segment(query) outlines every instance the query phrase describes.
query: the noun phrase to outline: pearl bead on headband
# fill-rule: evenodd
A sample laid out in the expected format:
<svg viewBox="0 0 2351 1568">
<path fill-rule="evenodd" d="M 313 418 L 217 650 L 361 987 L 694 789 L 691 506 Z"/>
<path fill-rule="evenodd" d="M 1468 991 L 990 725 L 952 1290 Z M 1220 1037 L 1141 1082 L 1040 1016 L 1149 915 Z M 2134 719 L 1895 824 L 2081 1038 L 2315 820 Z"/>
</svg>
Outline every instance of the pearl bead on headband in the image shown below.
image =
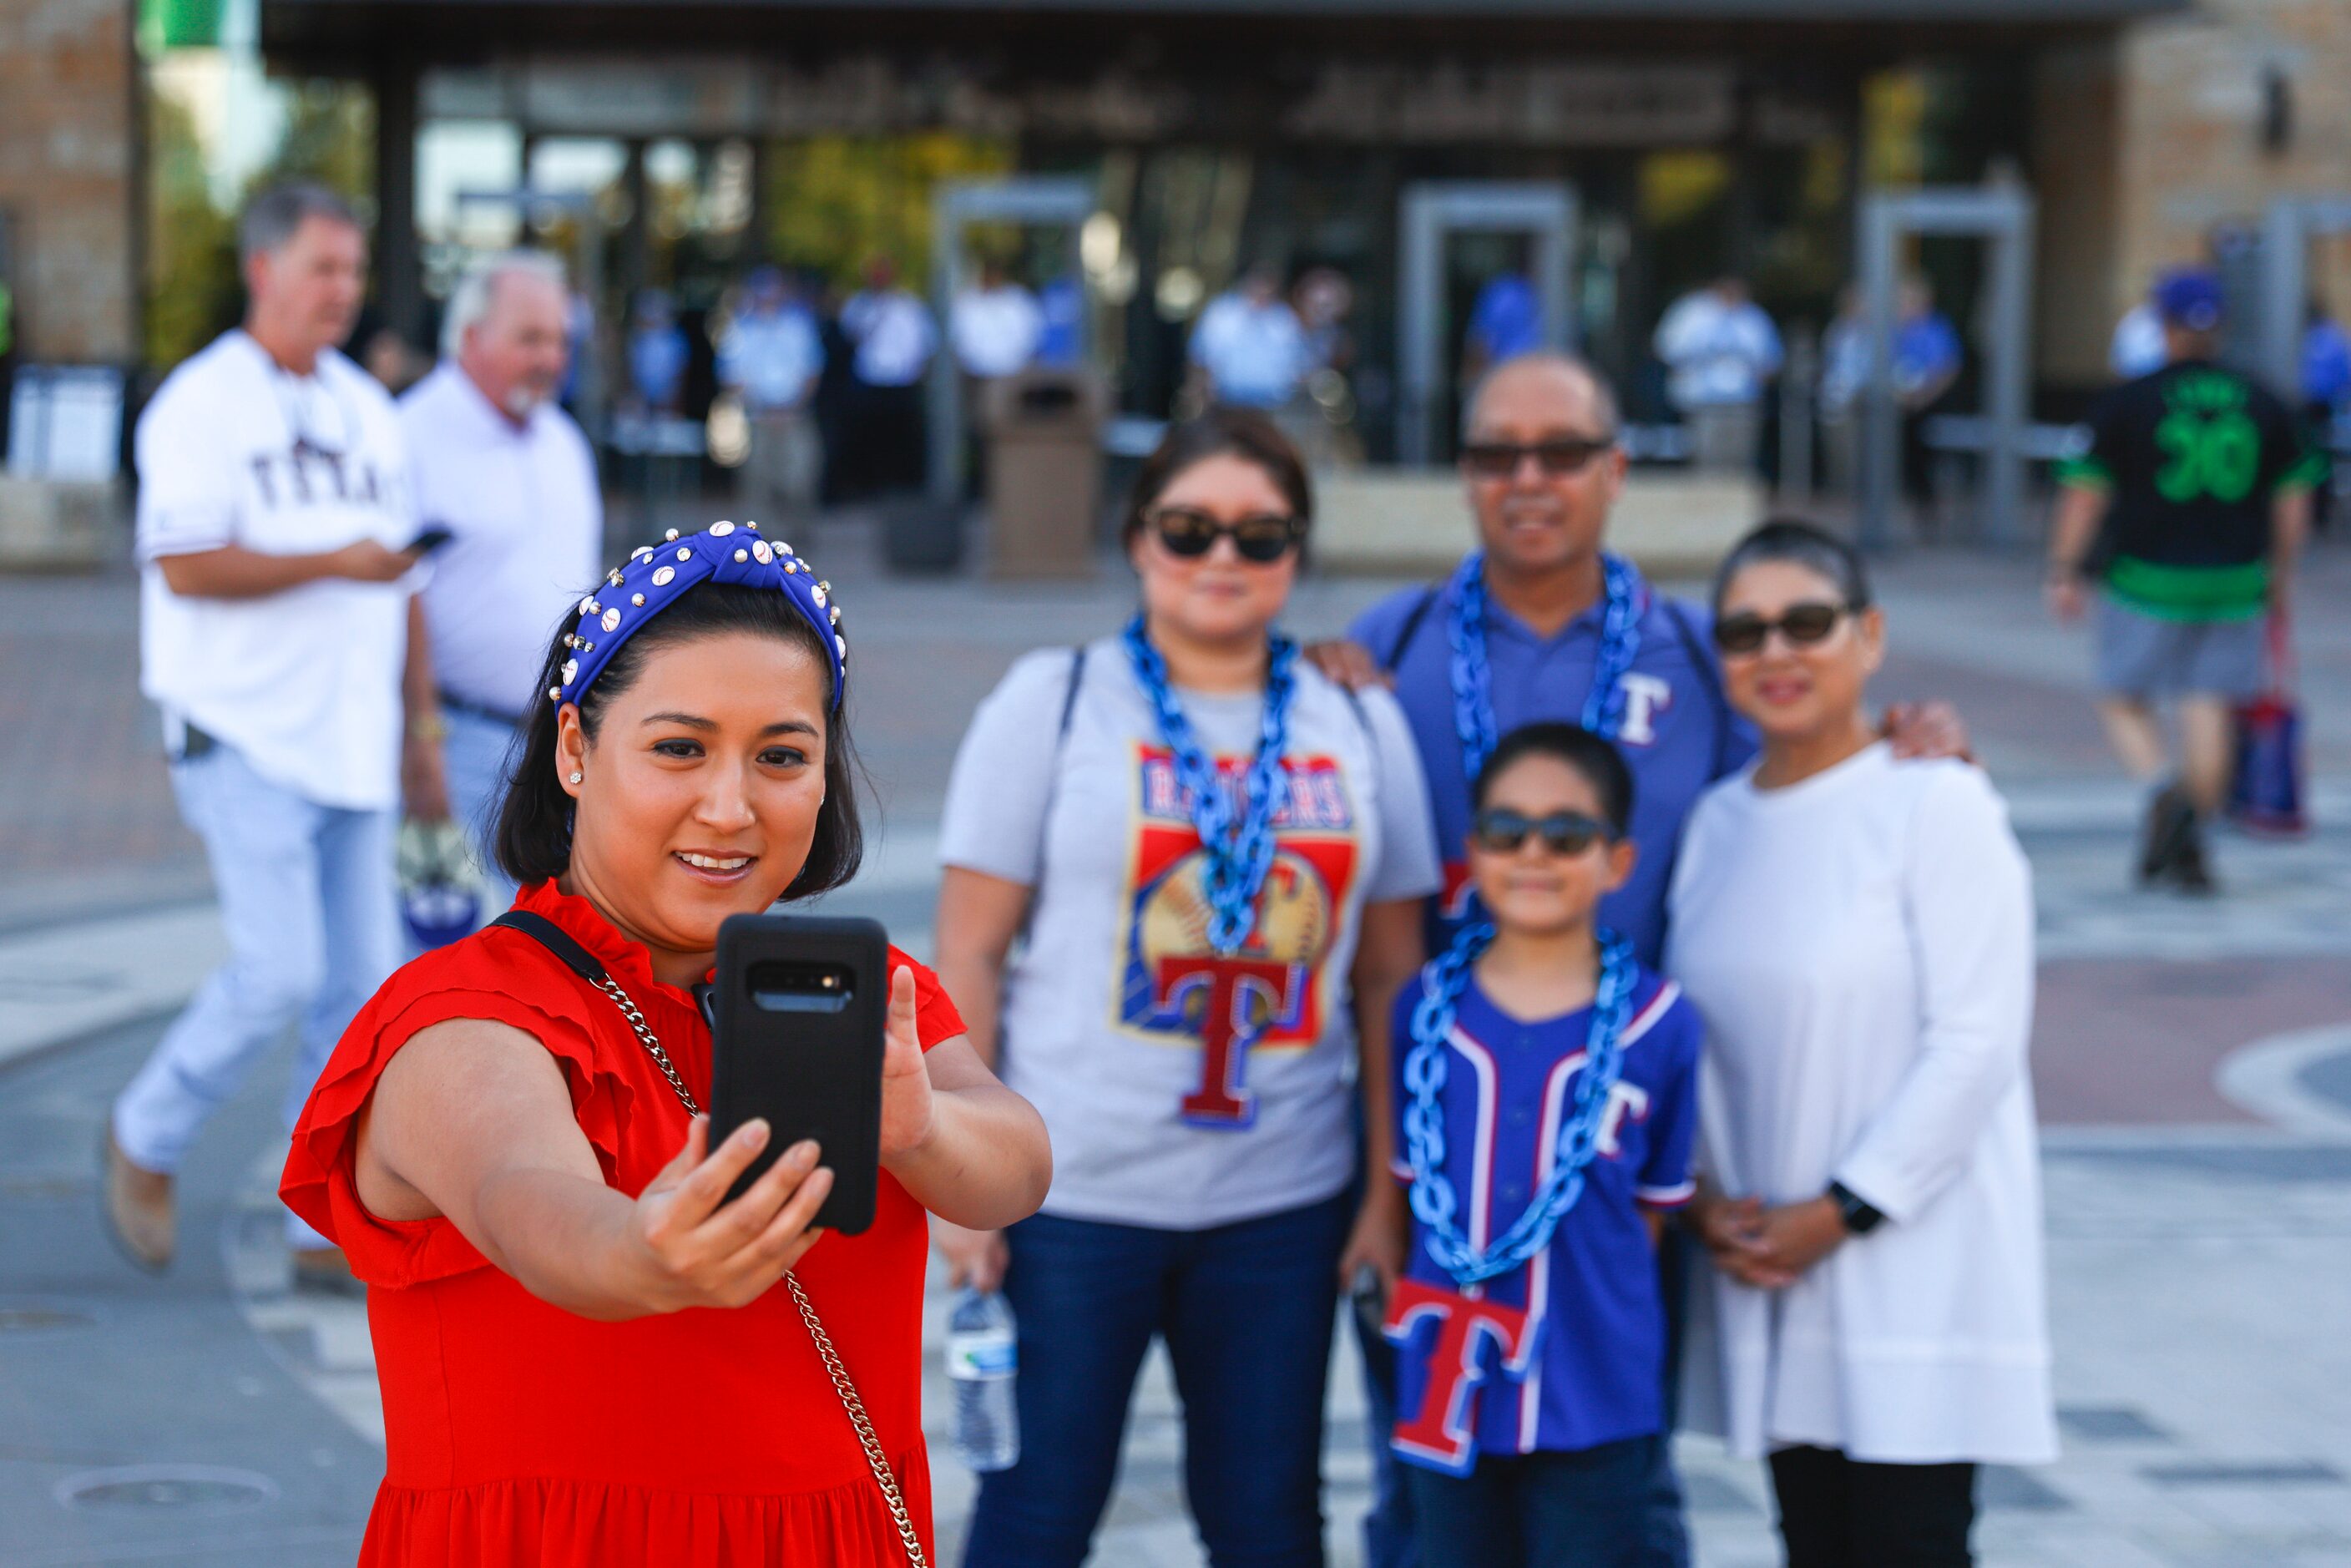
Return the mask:
<svg viewBox="0 0 2351 1568">
<path fill-rule="evenodd" d="M 845 687 L 845 641 L 838 631 L 839 608 L 831 602 L 830 585 L 817 580 L 812 568 L 784 545 L 758 538 L 756 523 L 719 521 L 705 530 L 683 537 L 672 528 L 662 545 L 641 547 L 592 593 L 580 601 L 576 624 L 563 640 L 569 653 L 559 672 L 559 684 L 547 689 L 550 703 L 577 702 L 627 639 L 689 590 L 707 580 L 779 591 L 813 629 L 826 651 L 831 676 L 831 711 L 839 712 Z"/>
</svg>

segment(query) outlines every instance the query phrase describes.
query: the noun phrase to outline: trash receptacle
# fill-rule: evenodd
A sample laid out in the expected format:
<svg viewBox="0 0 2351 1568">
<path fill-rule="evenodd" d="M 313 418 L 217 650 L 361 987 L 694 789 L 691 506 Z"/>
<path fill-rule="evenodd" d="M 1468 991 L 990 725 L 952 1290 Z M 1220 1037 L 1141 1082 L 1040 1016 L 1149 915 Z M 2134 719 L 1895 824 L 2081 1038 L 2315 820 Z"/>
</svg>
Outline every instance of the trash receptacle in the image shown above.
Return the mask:
<svg viewBox="0 0 2351 1568">
<path fill-rule="evenodd" d="M 987 443 L 987 495 L 991 528 L 990 576 L 1009 579 L 1073 579 L 1092 576 L 1095 569 L 1097 525 L 1102 507 L 1102 458 L 1099 432 L 1108 400 L 1101 378 L 1086 369 L 1037 368 L 989 382 L 982 390 L 981 423 Z"/>
</svg>

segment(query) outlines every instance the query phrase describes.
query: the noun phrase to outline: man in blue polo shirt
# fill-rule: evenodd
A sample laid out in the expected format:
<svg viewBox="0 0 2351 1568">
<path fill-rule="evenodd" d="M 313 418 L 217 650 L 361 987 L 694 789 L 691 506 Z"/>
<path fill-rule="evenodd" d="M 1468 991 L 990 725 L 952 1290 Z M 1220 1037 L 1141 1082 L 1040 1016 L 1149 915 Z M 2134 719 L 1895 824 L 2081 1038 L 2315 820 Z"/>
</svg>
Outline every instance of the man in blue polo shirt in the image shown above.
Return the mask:
<svg viewBox="0 0 2351 1568">
<path fill-rule="evenodd" d="M 1609 597 L 1600 540 L 1626 471 L 1613 395 L 1594 373 L 1568 356 L 1539 353 L 1510 361 L 1490 374 L 1472 406 L 1461 461 L 1483 548 L 1444 584 L 1402 591 L 1361 616 L 1349 636 L 1393 682 L 1408 716 L 1428 779 L 1447 882 L 1431 933 L 1431 952 L 1440 951 L 1468 896 L 1463 856 L 1471 810 L 1454 671 L 1465 598 L 1479 598 L 1493 734 L 1541 719 L 1583 720 L 1596 669 L 1606 653 Z M 1632 940 L 1643 963 L 1656 965 L 1663 946 L 1666 897 L 1681 823 L 1705 787 L 1746 763 L 1755 748 L 1750 731 L 1725 703 L 1704 609 L 1670 600 L 1627 573 L 1620 586 L 1633 597 L 1630 657 L 1617 675 L 1614 736 L 1635 778 L 1632 836 L 1642 851 L 1632 879 L 1602 907 L 1603 922 Z"/>
<path fill-rule="evenodd" d="M 1390 681 L 1405 709 L 1426 773 L 1440 852 L 1446 858 L 1445 891 L 1431 915 L 1431 952 L 1442 951 L 1467 900 L 1465 846 L 1471 811 L 1464 735 L 1498 735 L 1539 719 L 1582 722 L 1615 740 L 1635 779 L 1630 836 L 1640 851 L 1633 876 L 1601 905 L 1602 924 L 1629 938 L 1642 962 L 1655 967 L 1664 946 L 1667 894 L 1684 820 L 1702 791 L 1750 759 L 1755 739 L 1724 697 L 1707 610 L 1655 592 L 1629 565 L 1604 556 L 1602 537 L 1627 472 L 1614 394 L 1602 378 L 1579 359 L 1547 350 L 1499 365 L 1474 396 L 1460 460 L 1481 545 L 1444 584 L 1403 590 L 1360 616 L 1345 642 L 1317 646 L 1312 655 L 1328 674 L 1352 685 Z M 1411 1526 L 1383 1440 L 1394 1402 L 1384 1346 L 1366 1343 L 1380 1496 L 1365 1529 L 1372 1568 L 1412 1568 Z M 1896 753 L 1912 757 L 1964 755 L 1964 731 L 1945 704 L 1886 712 Z M 1681 1567 L 1690 1561 L 1677 1485 L 1667 1468 L 1659 1477 L 1647 1562 Z M 1614 677 L 1595 692 L 1604 664 Z"/>
</svg>

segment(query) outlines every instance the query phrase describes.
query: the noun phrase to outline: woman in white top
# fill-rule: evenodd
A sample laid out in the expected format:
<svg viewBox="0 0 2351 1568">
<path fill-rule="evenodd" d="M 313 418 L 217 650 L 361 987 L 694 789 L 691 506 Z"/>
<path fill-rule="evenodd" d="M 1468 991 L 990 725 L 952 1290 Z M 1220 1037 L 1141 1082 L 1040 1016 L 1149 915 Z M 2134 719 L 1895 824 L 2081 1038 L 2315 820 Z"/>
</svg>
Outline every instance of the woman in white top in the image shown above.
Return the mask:
<svg viewBox="0 0 2351 1568">
<path fill-rule="evenodd" d="M 1690 819 L 1673 882 L 1667 967 L 1706 1018 L 1709 1041 L 1700 1082 L 1701 1191 L 1692 1214 L 1718 1270 L 1694 1302 L 1685 1418 L 1721 1432 L 1737 1454 L 1769 1457 L 1790 1568 L 1940 1568 L 1969 1563 L 1976 1464 L 2052 1460 L 2055 1440 L 2043 1300 L 2040 1182 L 2027 1054 L 2033 977 L 2032 908 L 2027 864 L 1984 774 L 1963 761 L 1896 762 L 1864 712 L 1865 686 L 1882 659 L 1886 627 L 1852 548 L 1806 524 L 1774 521 L 1740 542 L 1717 579 L 1715 634 L 1729 699 L 1761 732 L 1761 758 L 1703 798 Z"/>
<path fill-rule="evenodd" d="M 1019 1320 L 1020 1459 L 982 1479 L 965 1568 L 1077 1568 L 1108 1500 L 1135 1375 L 1154 1337 L 1165 1339 L 1184 1401 L 1186 1494 L 1212 1563 L 1315 1566 L 1322 1561 L 1319 1464 L 1326 1365 L 1342 1272 L 1367 1265 L 1392 1281 L 1405 1248 L 1401 1187 L 1376 1180 L 1356 1204 L 1355 1094 L 1361 1087 L 1369 1169 L 1387 1168 L 1388 1013 L 1420 961 L 1420 903 L 1440 882 L 1420 765 L 1400 706 L 1384 688 L 1353 695 L 1320 674 L 1276 629 L 1308 535 L 1311 488 L 1295 451 L 1262 413 L 1226 409 L 1176 427 L 1139 471 L 1124 531 L 1143 603 L 1124 634 L 1025 656 L 981 706 L 956 761 L 942 826 L 938 971 L 983 1051 L 1036 1099 L 1055 1148 L 1055 1178 L 1042 1213 L 1002 1233 L 941 1232 L 956 1280 L 1003 1290 Z"/>
</svg>

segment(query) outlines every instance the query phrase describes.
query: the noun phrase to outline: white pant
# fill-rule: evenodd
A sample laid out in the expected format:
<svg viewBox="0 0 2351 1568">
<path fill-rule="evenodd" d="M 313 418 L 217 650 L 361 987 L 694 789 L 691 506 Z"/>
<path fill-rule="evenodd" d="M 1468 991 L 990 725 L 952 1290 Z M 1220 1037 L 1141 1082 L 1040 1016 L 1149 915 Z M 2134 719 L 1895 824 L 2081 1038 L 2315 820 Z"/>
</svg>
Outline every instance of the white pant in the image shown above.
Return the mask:
<svg viewBox="0 0 2351 1568">
<path fill-rule="evenodd" d="M 259 777 L 235 750 L 218 745 L 200 758 L 172 765 L 172 783 L 183 818 L 204 843 L 232 956 L 208 978 L 112 1107 L 114 1136 L 134 1164 L 156 1171 L 175 1172 L 205 1119 L 239 1088 L 251 1064 L 298 1020 L 300 1053 L 283 1108 L 290 1131 L 343 1030 L 392 970 L 399 946 L 392 870 L 393 812 L 327 808 Z M 289 1214 L 288 1236 L 296 1246 L 320 1246 L 325 1240 Z"/>
</svg>

